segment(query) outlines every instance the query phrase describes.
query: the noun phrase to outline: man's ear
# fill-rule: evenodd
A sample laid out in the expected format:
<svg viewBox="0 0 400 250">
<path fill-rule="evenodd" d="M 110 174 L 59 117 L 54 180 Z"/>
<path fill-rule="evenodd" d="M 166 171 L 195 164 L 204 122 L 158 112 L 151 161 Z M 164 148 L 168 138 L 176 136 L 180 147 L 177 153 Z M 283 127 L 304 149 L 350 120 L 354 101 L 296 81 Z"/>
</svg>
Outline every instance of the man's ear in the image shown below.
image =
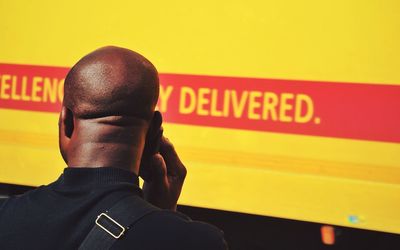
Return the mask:
<svg viewBox="0 0 400 250">
<path fill-rule="evenodd" d="M 63 105 L 61 112 L 60 111 L 59 124 L 59 143 L 60 151 L 65 162 L 68 163 L 67 154 L 69 146 L 70 141 L 74 130 L 74 117 L 72 111 L 64 106 Z"/>
</svg>

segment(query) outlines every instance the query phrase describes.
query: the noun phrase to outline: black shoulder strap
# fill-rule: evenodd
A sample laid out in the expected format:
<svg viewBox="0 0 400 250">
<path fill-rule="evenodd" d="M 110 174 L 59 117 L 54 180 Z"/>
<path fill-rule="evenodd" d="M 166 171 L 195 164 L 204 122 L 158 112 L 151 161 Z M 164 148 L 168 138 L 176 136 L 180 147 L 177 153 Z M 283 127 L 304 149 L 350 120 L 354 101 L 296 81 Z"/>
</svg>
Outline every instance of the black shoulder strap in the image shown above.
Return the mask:
<svg viewBox="0 0 400 250">
<path fill-rule="evenodd" d="M 160 209 L 146 202 L 141 197 L 134 195 L 123 198 L 107 211 L 98 215 L 97 219 L 95 220 L 95 224 L 85 239 L 80 246 L 78 250 L 103 250 L 110 249 L 115 242 L 140 219 L 149 214 Z"/>
</svg>

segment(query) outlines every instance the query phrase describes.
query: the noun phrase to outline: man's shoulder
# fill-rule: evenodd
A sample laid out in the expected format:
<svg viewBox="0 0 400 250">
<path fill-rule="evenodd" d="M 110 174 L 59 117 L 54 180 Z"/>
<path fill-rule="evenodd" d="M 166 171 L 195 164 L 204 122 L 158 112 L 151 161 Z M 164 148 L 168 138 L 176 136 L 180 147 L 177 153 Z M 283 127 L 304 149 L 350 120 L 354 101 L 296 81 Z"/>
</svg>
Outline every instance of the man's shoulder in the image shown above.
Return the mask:
<svg viewBox="0 0 400 250">
<path fill-rule="evenodd" d="M 0 209 L 1 209 L 3 205 L 7 200 L 9 198 L 5 197 L 0 197 Z"/>
<path fill-rule="evenodd" d="M 2 216 L 5 213 L 13 215 L 17 215 L 20 212 L 33 212 L 31 205 L 40 200 L 42 200 L 38 198 L 43 197 L 47 199 L 48 195 L 46 195 L 47 191 L 47 187 L 45 186 L 41 186 L 34 189 L 28 191 L 22 194 L 12 196 L 5 198 L 0 198 L 0 209 Z"/>
<path fill-rule="evenodd" d="M 18 202 L 23 201 L 30 198 L 40 194 L 45 191 L 46 191 L 48 187 L 43 185 L 32 189 L 22 194 L 14 195 L 7 197 L 1 197 L 0 200 L 0 205 L 3 204 L 13 202 Z"/>
<path fill-rule="evenodd" d="M 213 234 L 222 235 L 222 231 L 216 227 L 210 224 L 205 222 L 192 220 L 191 218 L 186 215 L 182 213 L 168 210 L 158 210 L 151 214 L 148 218 L 143 220 L 143 223 L 157 223 L 164 222 L 166 227 L 173 230 L 174 229 L 169 227 L 176 226 L 176 229 L 181 229 L 188 230 L 189 233 L 193 231 L 201 232 L 199 231 L 207 232 Z"/>
<path fill-rule="evenodd" d="M 140 245 L 145 246 L 145 249 L 211 249 L 226 249 L 226 245 L 222 231 L 216 227 L 210 224 L 204 222 L 191 220 L 188 216 L 180 213 L 166 210 L 158 210 L 146 216 L 139 221 L 127 232 L 124 244 L 116 244 L 121 246 L 129 243 L 126 242 L 140 242 Z M 118 248 L 115 249 L 124 249 L 124 247 Z"/>
</svg>

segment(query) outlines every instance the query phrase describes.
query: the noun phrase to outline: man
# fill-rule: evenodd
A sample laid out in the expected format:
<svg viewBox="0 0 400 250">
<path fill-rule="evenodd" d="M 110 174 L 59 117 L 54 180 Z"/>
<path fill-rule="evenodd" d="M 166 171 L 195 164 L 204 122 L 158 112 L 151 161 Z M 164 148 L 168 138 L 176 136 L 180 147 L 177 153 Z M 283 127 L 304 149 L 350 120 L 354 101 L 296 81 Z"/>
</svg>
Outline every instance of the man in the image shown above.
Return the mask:
<svg viewBox="0 0 400 250">
<path fill-rule="evenodd" d="M 107 211 L 126 197 L 144 197 L 147 201 L 160 208 L 144 215 L 125 231 L 123 235 L 113 243 L 110 249 L 226 249 L 225 243 L 221 231 L 206 223 L 192 221 L 185 216 L 176 212 L 176 204 L 181 191 L 186 171 L 171 143 L 162 136 L 160 112 L 154 111 L 158 97 L 159 87 L 157 71 L 151 63 L 141 55 L 126 49 L 115 47 L 106 47 L 97 50 L 82 58 L 70 71 L 65 80 L 63 107 L 60 114 L 59 125 L 59 144 L 61 153 L 68 166 L 58 180 L 46 186 L 42 186 L 21 196 L 9 198 L 0 207 L 0 249 L 78 249 L 93 228 L 107 234 L 95 224 L 97 216 Z M 138 185 L 139 171 L 145 181 L 143 194 Z M 132 213 L 138 212 L 133 207 Z"/>
</svg>

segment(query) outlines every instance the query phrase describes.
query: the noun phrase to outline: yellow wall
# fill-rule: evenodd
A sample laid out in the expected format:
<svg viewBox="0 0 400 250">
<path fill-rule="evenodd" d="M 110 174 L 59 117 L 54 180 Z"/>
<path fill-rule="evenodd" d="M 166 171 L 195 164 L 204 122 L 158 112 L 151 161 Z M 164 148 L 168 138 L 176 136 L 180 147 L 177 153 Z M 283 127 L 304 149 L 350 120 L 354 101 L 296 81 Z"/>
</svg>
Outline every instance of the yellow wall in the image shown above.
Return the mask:
<svg viewBox="0 0 400 250">
<path fill-rule="evenodd" d="M 11 63 L 70 67 L 82 56 L 98 47 L 111 44 L 127 47 L 142 53 L 154 63 L 160 72 L 167 73 L 329 81 L 400 85 L 399 65 L 400 45 L 400 2 L 393 0 L 371 1 L 313 1 L 203 1 L 199 2 L 173 1 L 146 2 L 142 1 L 0 1 L 0 13 L 2 17 L 0 24 L 0 63 Z M 172 124 L 166 124 L 164 133 L 176 143 L 189 172 L 180 202 L 184 204 L 377 230 L 400 233 L 400 144 L 392 143 L 272 133 Z M 59 175 L 64 165 L 57 149 L 57 114 L 0 109 L 0 182 L 34 185 L 50 182 Z"/>
</svg>

